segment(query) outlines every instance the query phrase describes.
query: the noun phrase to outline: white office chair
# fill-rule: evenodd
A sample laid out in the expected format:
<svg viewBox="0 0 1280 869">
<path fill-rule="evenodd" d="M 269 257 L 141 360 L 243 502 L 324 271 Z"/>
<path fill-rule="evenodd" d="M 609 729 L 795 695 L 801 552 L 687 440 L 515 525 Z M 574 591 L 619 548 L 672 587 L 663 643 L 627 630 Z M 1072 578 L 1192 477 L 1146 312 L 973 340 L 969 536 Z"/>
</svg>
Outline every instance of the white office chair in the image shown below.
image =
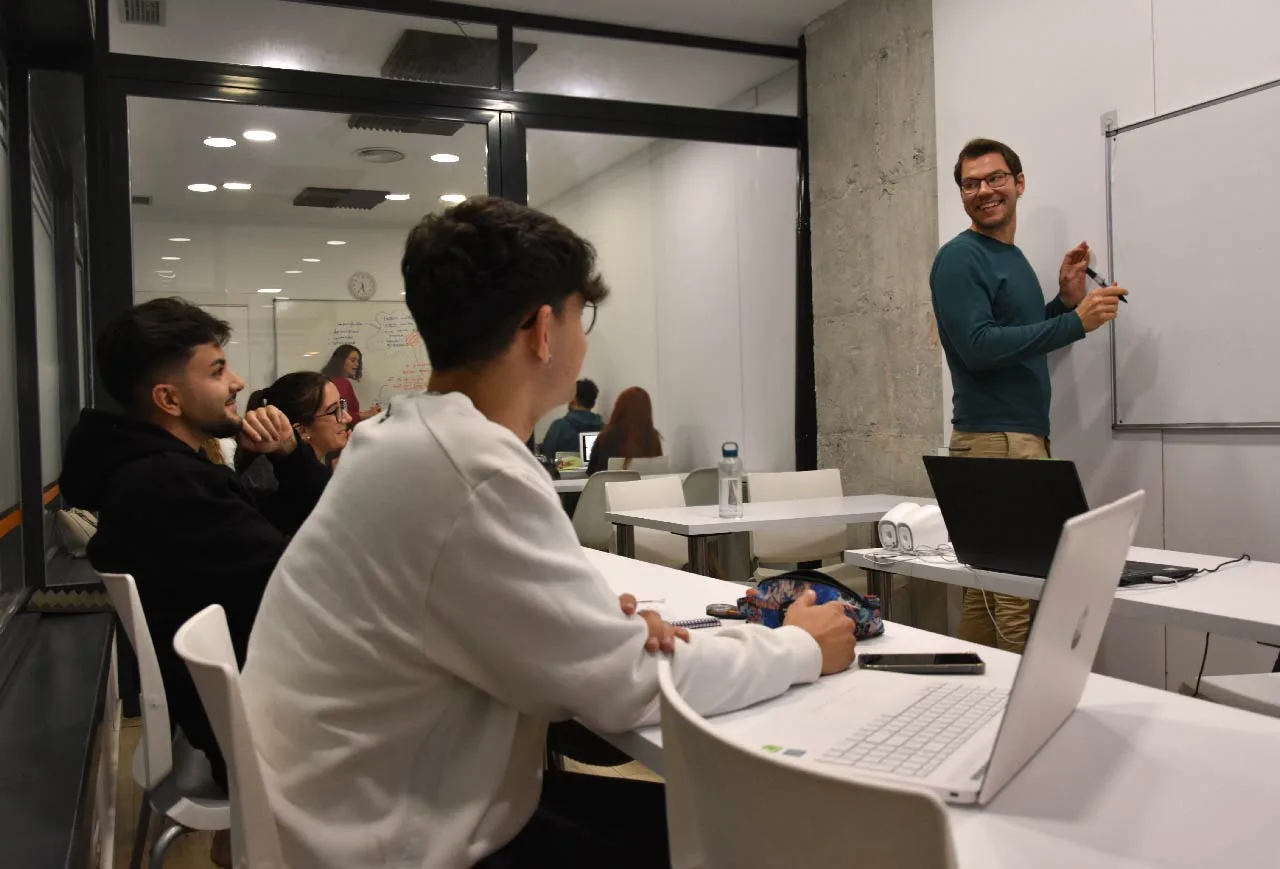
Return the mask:
<svg viewBox="0 0 1280 869">
<path fill-rule="evenodd" d="M 279 834 L 241 694 L 238 665 L 222 607 L 212 604 L 187 621 L 174 636 L 174 649 L 186 663 L 227 763 L 232 821 L 231 846 L 233 865 L 239 869 L 285 869 Z"/>
<path fill-rule="evenodd" d="M 865 574 L 860 570 L 841 563 L 843 551 L 849 547 L 846 525 L 821 525 L 781 531 L 754 532 L 752 536 L 753 552 L 762 569 L 757 570 L 757 576 L 763 578 L 774 575 L 802 562 L 822 562 L 822 570 L 858 592 L 866 593 Z M 784 501 L 844 496 L 839 469 L 823 469 L 814 471 L 792 472 L 754 473 L 747 475 L 747 494 L 749 502 Z"/>
<path fill-rule="evenodd" d="M 1280 717 L 1280 672 L 1206 677 L 1202 678 L 1198 696 L 1213 702 L 1273 717 Z"/>
<path fill-rule="evenodd" d="M 640 480 L 640 473 L 635 471 L 601 471 L 591 476 L 580 495 L 572 517 L 572 521 L 580 543 L 584 547 L 608 552 L 614 538 L 614 526 L 603 518 L 606 513 L 605 484 L 611 481 Z"/>
<path fill-rule="evenodd" d="M 680 697 L 673 683 L 670 658 L 664 657 L 658 665 L 668 830 L 672 869 L 774 869 L 793 866 L 808 869 L 845 869 L 863 862 L 878 869 L 956 869 L 957 860 L 944 806 L 931 792 L 836 777 L 727 740 Z M 861 843 L 850 834 L 851 822 L 867 838 Z M 791 809 L 780 813 L 780 799 Z"/>
<path fill-rule="evenodd" d="M 608 459 L 608 470 L 632 470 L 644 475 L 658 475 L 670 473 L 670 457 L 664 456 L 646 458 L 635 458 L 628 460 L 616 457 Z"/>
<path fill-rule="evenodd" d="M 102 579 L 137 659 L 141 688 L 142 738 L 132 760 L 132 775 L 144 794 L 129 869 L 139 869 L 146 846 L 153 809 L 167 820 L 152 846 L 149 867 L 160 868 L 174 839 L 185 832 L 226 830 L 231 826 L 230 802 L 212 780 L 207 759 L 180 735 L 172 736 L 165 691 L 153 643 L 133 577 L 121 574 L 103 574 Z"/>
<path fill-rule="evenodd" d="M 678 476 L 668 475 L 625 482 L 611 481 L 605 485 L 607 510 L 614 511 L 685 506 L 682 484 Z M 667 532 L 643 528 L 635 528 L 635 559 L 681 569 L 688 561 L 688 538 Z M 610 551 L 616 551 L 616 533 L 613 538 L 615 545 Z"/>
<path fill-rule="evenodd" d="M 696 469 L 688 474 L 683 483 L 684 496 L 686 505 L 691 506 L 702 506 L 717 505 L 719 500 L 719 470 L 715 467 Z"/>
</svg>

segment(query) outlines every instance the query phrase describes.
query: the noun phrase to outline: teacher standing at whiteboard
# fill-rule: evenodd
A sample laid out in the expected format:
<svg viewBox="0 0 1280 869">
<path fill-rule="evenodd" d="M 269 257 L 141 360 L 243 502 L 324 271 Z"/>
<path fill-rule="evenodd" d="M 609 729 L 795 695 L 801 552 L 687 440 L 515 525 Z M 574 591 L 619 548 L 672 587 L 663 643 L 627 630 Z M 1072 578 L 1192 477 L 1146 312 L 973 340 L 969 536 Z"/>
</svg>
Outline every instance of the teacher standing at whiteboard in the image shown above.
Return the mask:
<svg viewBox="0 0 1280 869">
<path fill-rule="evenodd" d="M 954 179 L 971 226 L 941 247 L 932 266 L 930 286 L 941 341 L 953 383 L 953 432 L 950 443 L 951 455 L 975 457 L 1048 458 L 1051 390 L 1046 354 L 1083 338 L 1116 317 L 1123 289 L 1116 286 L 1085 293 L 1089 248 L 1084 242 L 1067 252 L 1060 267 L 1058 294 L 1047 303 L 1033 268 L 1014 242 L 1017 225 L 1016 206 L 1026 187 L 1020 157 L 1005 144 L 989 139 L 974 139 L 964 146 L 954 167 Z M 964 639 L 1020 653 L 1026 643 L 1032 607 L 1029 600 L 967 588 L 958 633 Z"/>
<path fill-rule="evenodd" d="M 354 382 L 360 380 L 363 374 L 362 352 L 355 345 L 343 344 L 336 348 L 321 373 L 328 377 L 337 388 L 341 397 L 346 401 L 347 409 L 354 425 L 381 412 L 381 406 L 376 403 L 369 409 L 362 411 L 354 389 Z"/>
</svg>

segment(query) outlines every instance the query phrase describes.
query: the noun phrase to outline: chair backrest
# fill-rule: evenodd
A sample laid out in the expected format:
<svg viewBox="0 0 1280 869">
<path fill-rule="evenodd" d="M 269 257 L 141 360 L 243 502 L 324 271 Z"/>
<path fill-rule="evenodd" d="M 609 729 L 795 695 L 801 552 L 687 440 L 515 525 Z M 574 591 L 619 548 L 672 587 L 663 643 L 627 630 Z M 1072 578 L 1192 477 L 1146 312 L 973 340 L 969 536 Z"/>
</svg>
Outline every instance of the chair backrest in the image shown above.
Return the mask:
<svg viewBox="0 0 1280 869">
<path fill-rule="evenodd" d="M 579 497 L 572 519 L 580 544 L 585 547 L 607 552 L 614 533 L 613 525 L 605 520 L 604 515 L 606 511 L 605 486 L 609 481 L 640 480 L 640 473 L 635 471 L 601 471 L 591 476 Z"/>
<path fill-rule="evenodd" d="M 144 780 L 138 783 L 146 790 L 151 791 L 169 775 L 173 767 L 172 742 L 173 737 L 167 706 L 167 698 L 153 642 L 133 577 L 126 574 L 102 574 L 102 579 L 137 660 L 140 678 L 142 723 L 142 774 Z"/>
<path fill-rule="evenodd" d="M 606 484 L 606 504 L 608 510 L 634 510 L 652 508 L 685 506 L 682 484 L 677 475 L 665 475 L 625 482 L 612 481 Z M 668 532 L 636 527 L 634 537 L 636 559 L 681 569 L 688 561 L 688 539 Z"/>
<path fill-rule="evenodd" d="M 718 468 L 714 467 L 696 469 L 688 474 L 683 483 L 685 502 L 687 506 L 705 506 L 718 504 L 719 490 Z"/>
<path fill-rule="evenodd" d="M 670 457 L 666 456 L 640 458 L 627 459 L 615 457 L 608 459 L 608 470 L 632 470 L 644 475 L 666 474 L 670 472 Z"/>
<path fill-rule="evenodd" d="M 672 869 L 773 869 L 787 865 L 809 869 L 846 869 L 863 861 L 880 869 L 954 869 L 957 863 L 945 808 L 933 793 L 866 781 L 848 780 L 727 741 L 680 697 L 673 682 L 670 657 L 658 661 L 668 828 Z M 849 834 L 851 822 L 868 838 L 862 842 Z M 790 809 L 779 816 L 780 795 Z"/>
<path fill-rule="evenodd" d="M 762 564 L 775 564 L 825 560 L 839 557 L 848 546 L 846 525 L 820 525 L 808 528 L 754 533 L 752 538 L 754 555 Z M 754 473 L 747 475 L 747 495 L 750 502 L 789 500 L 844 496 L 839 469 L 823 469 L 814 471 L 792 472 Z"/>
<path fill-rule="evenodd" d="M 237 661 L 222 606 L 211 605 L 188 620 L 174 635 L 174 649 L 186 663 L 227 764 L 230 792 L 233 865 L 239 869 L 285 869 L 278 830 L 242 698 Z"/>
</svg>

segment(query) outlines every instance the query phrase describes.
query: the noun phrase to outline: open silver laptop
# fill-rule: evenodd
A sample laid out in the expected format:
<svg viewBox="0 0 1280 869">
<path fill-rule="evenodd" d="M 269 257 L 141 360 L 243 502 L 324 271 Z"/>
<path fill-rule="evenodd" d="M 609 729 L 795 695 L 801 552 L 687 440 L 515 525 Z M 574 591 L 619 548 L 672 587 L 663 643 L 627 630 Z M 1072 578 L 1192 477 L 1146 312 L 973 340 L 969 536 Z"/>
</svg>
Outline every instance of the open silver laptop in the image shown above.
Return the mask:
<svg viewBox="0 0 1280 869">
<path fill-rule="evenodd" d="M 1047 578 L 1036 618 L 1011 690 L 1006 693 L 992 677 L 931 677 L 863 671 L 847 677 L 851 692 L 816 714 L 811 710 L 787 730 L 785 754 L 803 757 L 824 771 L 853 778 L 882 777 L 935 791 L 948 803 L 987 804 L 1022 769 L 1076 709 L 1092 666 L 1146 496 L 1141 491 L 1066 521 Z"/>
</svg>

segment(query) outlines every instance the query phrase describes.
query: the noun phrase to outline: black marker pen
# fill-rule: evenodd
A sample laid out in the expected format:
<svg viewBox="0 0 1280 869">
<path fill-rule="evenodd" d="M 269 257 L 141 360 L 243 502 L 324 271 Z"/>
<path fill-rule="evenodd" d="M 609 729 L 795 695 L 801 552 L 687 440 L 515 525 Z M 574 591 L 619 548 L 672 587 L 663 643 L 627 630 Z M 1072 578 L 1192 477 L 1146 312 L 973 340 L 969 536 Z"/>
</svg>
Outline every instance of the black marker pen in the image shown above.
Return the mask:
<svg viewBox="0 0 1280 869">
<path fill-rule="evenodd" d="M 1086 267 L 1086 273 L 1091 278 L 1102 288 L 1109 288 L 1111 285 L 1094 270 L 1090 267 Z M 1123 295 L 1119 297 L 1121 302 L 1127 303 L 1127 297 Z"/>
</svg>

